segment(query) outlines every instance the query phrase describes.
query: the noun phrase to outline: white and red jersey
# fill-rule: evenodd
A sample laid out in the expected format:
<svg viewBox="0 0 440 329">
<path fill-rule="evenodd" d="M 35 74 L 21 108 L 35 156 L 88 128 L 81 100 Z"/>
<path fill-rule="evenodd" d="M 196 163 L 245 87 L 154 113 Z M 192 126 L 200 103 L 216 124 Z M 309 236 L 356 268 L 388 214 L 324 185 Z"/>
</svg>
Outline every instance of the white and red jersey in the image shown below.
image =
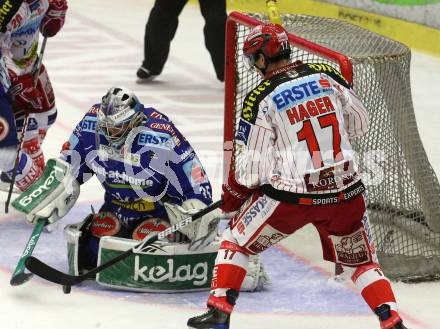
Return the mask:
<svg viewBox="0 0 440 329">
<path fill-rule="evenodd" d="M 243 103 L 243 111 L 236 128 L 235 145 L 235 178 L 238 183 L 249 188 L 255 188 L 268 184 L 276 190 L 302 194 L 315 194 L 339 192 L 359 181 L 354 151 L 350 145 L 349 138 L 363 135 L 368 130 L 368 116 L 367 111 L 340 73 L 327 64 L 304 64 L 297 67 L 290 66 L 288 70 L 264 80 L 252 91 L 247 95 Z"/>
<path fill-rule="evenodd" d="M 36 0 L 32 1 L 24 1 L 15 15 L 9 23 L 6 34 L 1 45 L 3 54 L 6 58 L 6 64 L 7 68 L 13 71 L 18 75 L 31 73 L 37 58 L 37 52 L 40 30 L 40 25 L 48 9 L 49 5 L 48 0 Z"/>
</svg>

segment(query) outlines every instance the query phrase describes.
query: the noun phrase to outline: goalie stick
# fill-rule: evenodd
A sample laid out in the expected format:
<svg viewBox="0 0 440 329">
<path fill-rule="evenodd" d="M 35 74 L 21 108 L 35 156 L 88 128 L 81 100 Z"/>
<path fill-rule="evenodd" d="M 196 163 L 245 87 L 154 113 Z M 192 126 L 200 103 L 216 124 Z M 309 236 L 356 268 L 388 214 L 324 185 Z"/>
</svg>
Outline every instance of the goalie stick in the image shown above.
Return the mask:
<svg viewBox="0 0 440 329">
<path fill-rule="evenodd" d="M 137 252 L 142 251 L 147 246 L 152 244 L 158 240 L 163 239 L 168 235 L 175 232 L 184 227 L 208 213 L 216 209 L 224 203 L 220 200 L 215 202 L 193 215 L 181 221 L 159 233 L 143 240 L 137 245 L 114 258 L 84 273 L 77 276 L 64 273 L 48 265 L 36 258 L 32 256 L 26 259 L 25 264 L 28 270 L 46 280 L 54 283 L 62 285 L 67 288 L 82 282 L 88 278 L 105 269 Z"/>
<path fill-rule="evenodd" d="M 34 227 L 34 228 L 30 237 L 14 271 L 10 280 L 10 284 L 13 286 L 17 286 L 22 284 L 28 281 L 32 277 L 32 273 L 25 273 L 25 262 L 28 257 L 32 254 L 33 250 L 36 245 L 44 227 L 47 223 L 47 219 L 43 218 L 40 218 Z"/>
</svg>

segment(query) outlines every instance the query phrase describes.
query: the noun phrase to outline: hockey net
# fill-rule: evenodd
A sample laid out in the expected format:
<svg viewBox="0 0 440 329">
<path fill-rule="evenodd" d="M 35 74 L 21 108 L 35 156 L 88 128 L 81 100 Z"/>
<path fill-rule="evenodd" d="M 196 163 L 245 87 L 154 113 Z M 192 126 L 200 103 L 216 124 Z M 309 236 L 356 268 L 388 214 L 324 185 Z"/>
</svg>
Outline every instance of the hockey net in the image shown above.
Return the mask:
<svg viewBox="0 0 440 329">
<path fill-rule="evenodd" d="M 292 48 L 292 59 L 310 63 L 326 63 L 341 71 L 354 88 L 369 111 L 370 119 L 370 129 L 366 135 L 352 141 L 353 146 L 359 155 L 361 172 L 366 173 L 364 181 L 368 190 L 368 208 L 377 250 L 383 270 L 390 278 L 407 281 L 427 280 L 440 277 L 440 185 L 427 157 L 418 133 L 411 96 L 410 77 L 410 49 L 403 44 L 345 22 L 333 19 L 312 16 L 287 14 L 281 16 L 284 26 L 289 33 L 289 38 Z M 244 15 L 233 11 L 227 22 L 224 140 L 225 144 L 225 174 L 229 170 L 231 161 L 234 169 L 234 149 L 233 140 L 244 97 L 260 82 L 260 77 L 245 67 L 242 58 L 242 45 L 248 32 L 262 21 L 267 22 L 267 17 L 262 14 Z M 371 168 L 376 168 L 375 172 L 371 173 Z"/>
</svg>

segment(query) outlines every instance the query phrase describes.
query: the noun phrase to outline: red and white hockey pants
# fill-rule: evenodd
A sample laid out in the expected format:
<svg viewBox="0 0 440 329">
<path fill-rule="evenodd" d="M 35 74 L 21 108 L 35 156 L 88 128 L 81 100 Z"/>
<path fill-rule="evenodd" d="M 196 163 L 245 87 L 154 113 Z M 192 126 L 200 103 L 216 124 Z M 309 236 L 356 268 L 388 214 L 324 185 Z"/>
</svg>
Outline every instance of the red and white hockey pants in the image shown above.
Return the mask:
<svg viewBox="0 0 440 329">
<path fill-rule="evenodd" d="M 249 255 L 260 253 L 309 223 L 315 226 L 320 236 L 324 259 L 341 264 L 346 274 L 350 274 L 352 280 L 359 289 L 363 297 L 372 310 L 383 304 L 389 304 L 392 310 L 396 312 L 396 301 L 389 281 L 383 274 L 378 263 L 363 194 L 337 204 L 313 206 L 290 204 L 275 200 L 259 192 L 255 192 L 246 202 L 232 219 L 229 226 L 224 232 L 221 245 L 216 259 L 208 304 L 228 313 L 232 312 L 233 306 L 227 302 L 227 293 L 229 289 L 239 291 L 247 270 Z"/>
</svg>

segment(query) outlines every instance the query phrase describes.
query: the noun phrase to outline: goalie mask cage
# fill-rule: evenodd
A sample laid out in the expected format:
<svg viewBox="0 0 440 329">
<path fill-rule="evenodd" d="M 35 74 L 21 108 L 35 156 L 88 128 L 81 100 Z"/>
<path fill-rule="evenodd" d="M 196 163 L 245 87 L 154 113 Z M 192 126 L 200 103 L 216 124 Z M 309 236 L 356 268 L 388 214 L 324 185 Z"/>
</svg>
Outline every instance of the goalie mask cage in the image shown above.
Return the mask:
<svg viewBox="0 0 440 329">
<path fill-rule="evenodd" d="M 412 102 L 410 83 L 410 49 L 402 44 L 359 27 L 339 20 L 312 16 L 287 14 L 281 16 L 284 28 L 288 31 L 292 50 L 291 59 L 310 63 L 326 63 L 339 70 L 352 85 L 370 113 L 370 128 L 365 136 L 353 140 L 352 145 L 359 154 L 361 172 L 367 173 L 365 181 L 368 190 L 367 203 L 378 256 L 384 271 L 390 278 L 406 281 L 428 280 L 440 277 L 440 187 L 436 176 L 428 160 L 418 133 Z M 227 20 L 225 88 L 224 157 L 225 173 L 234 169 L 234 149 L 233 140 L 244 97 L 261 81 L 259 75 L 245 67 L 242 58 L 242 47 L 245 37 L 252 27 L 268 20 L 266 15 L 258 14 L 244 15 L 233 11 Z M 381 169 L 374 173 L 368 170 L 373 162 Z"/>
</svg>

